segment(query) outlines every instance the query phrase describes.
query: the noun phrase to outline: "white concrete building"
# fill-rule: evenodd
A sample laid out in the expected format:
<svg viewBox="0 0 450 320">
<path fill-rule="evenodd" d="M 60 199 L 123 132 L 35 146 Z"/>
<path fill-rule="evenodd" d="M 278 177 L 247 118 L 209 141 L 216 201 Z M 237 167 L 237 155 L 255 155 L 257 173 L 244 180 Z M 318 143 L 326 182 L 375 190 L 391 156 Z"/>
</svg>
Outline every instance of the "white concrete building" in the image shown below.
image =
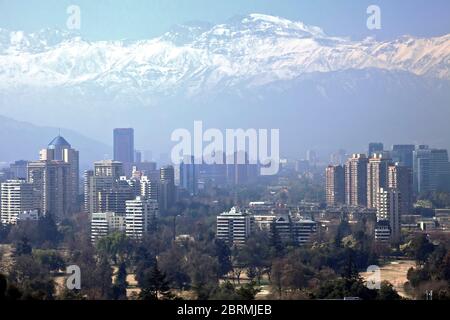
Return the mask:
<svg viewBox="0 0 450 320">
<path fill-rule="evenodd" d="M 251 220 L 248 214 L 242 212 L 235 207 L 234 207 L 228 212 L 224 212 L 217 216 L 217 238 L 223 240 L 230 245 L 243 245 L 250 234 L 251 230 Z"/>
<path fill-rule="evenodd" d="M 400 208 L 401 196 L 397 189 L 386 189 L 380 188 L 377 194 L 376 208 L 377 212 L 377 221 L 389 221 L 390 233 L 392 241 L 398 241 L 400 238 L 401 229 L 400 212 Z"/>
<path fill-rule="evenodd" d="M 9 224 L 15 224 L 20 213 L 34 209 L 33 192 L 33 185 L 29 183 L 24 180 L 9 180 L 1 184 L 1 219 L 2 223 Z"/>
<path fill-rule="evenodd" d="M 34 210 L 30 210 L 24 211 L 18 214 L 17 219 L 17 223 L 19 223 L 25 221 L 38 221 L 40 217 L 39 212 L 39 210 L 35 209 Z"/>
<path fill-rule="evenodd" d="M 142 238 L 145 234 L 151 231 L 151 225 L 155 222 L 156 218 L 159 214 L 158 202 L 154 200 L 147 199 L 143 197 L 136 197 L 136 199 L 126 201 L 126 215 L 125 219 L 126 227 L 126 235 L 131 238 L 138 239 Z"/>
<path fill-rule="evenodd" d="M 390 222 L 386 220 L 382 220 L 378 222 L 377 223 L 375 227 L 375 241 L 378 242 L 383 243 L 387 243 L 390 241 L 391 237 L 391 231 L 389 223 Z"/>
<path fill-rule="evenodd" d="M 104 237 L 113 232 L 125 232 L 125 216 L 117 214 L 113 212 L 102 212 L 100 213 L 92 213 L 91 218 L 91 238 L 92 242 L 94 242 L 103 237 Z"/>
</svg>

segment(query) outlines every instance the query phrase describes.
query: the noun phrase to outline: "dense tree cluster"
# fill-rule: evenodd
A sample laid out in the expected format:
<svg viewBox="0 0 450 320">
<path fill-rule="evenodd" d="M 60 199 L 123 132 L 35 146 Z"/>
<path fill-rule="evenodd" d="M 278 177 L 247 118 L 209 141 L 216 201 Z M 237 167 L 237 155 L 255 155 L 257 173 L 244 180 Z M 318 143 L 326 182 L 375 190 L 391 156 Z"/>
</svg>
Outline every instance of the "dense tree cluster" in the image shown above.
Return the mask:
<svg viewBox="0 0 450 320">
<path fill-rule="evenodd" d="M 381 250 L 373 241 L 373 217 L 366 216 L 356 224 L 349 225 L 347 217 L 343 215 L 340 224 L 315 238 L 312 244 L 300 246 L 294 243 L 282 241 L 276 230 L 253 232 L 244 245 L 231 247 L 215 237 L 216 214 L 226 209 L 237 202 L 247 203 L 249 199 L 263 197 L 265 190 L 258 188 L 250 188 L 234 192 L 211 188 L 202 200 L 179 202 L 174 209 L 154 222 L 152 232 L 139 241 L 132 240 L 121 233 L 113 233 L 92 244 L 90 237 L 88 215 L 78 214 L 56 225 L 52 217 L 48 216 L 37 223 L 27 222 L 12 226 L 0 226 L 0 242 L 12 244 L 12 262 L 4 276 L 0 276 L 0 299 L 141 299 L 145 300 L 168 299 L 211 299 L 248 300 L 255 299 L 262 289 L 271 291 L 267 298 L 278 299 L 342 299 L 346 297 L 392 300 L 400 298 L 390 283 L 382 282 L 380 290 L 369 290 L 358 274 L 372 264 L 379 264 L 382 257 L 391 254 L 392 250 Z M 424 234 L 409 239 L 394 252 L 417 260 L 417 267 L 408 272 L 410 289 L 416 297 L 422 297 L 424 290 L 433 290 L 436 298 L 448 298 L 450 259 L 447 243 L 433 244 Z M 303 179 L 269 196 L 289 202 L 298 202 L 297 195 L 303 192 L 300 198 L 316 200 L 322 196 L 318 193 L 310 193 L 316 187 L 307 179 Z M 65 268 L 70 265 L 78 265 L 81 271 L 81 290 L 68 290 L 60 280 L 66 277 Z M 210 201 L 217 198 L 219 202 Z"/>
<path fill-rule="evenodd" d="M 418 266 L 409 270 L 407 276 L 412 290 L 415 297 L 423 299 L 427 291 L 433 291 L 433 299 L 437 299 L 450 300 L 450 253 L 448 244 L 444 243 L 437 245 L 432 244 L 425 235 L 420 234 L 413 238 L 408 244 L 405 249 L 411 257 L 415 259 Z"/>
</svg>

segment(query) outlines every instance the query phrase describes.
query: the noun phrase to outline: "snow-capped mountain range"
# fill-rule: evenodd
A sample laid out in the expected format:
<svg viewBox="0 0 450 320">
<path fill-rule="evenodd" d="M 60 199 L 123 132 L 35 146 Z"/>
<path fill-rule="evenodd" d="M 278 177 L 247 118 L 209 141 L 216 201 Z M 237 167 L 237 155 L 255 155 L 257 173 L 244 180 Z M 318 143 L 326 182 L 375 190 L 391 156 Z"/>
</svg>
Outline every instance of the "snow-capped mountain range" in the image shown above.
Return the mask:
<svg viewBox="0 0 450 320">
<path fill-rule="evenodd" d="M 247 16 L 231 19 L 226 24 L 212 25 L 201 23 L 178 26 L 158 38 L 136 41 L 85 41 L 79 35 L 63 31 L 49 29 L 29 34 L 19 31 L 0 30 L 0 88 L 41 87 L 65 87 L 92 86 L 115 92 L 131 92 L 145 95 L 152 94 L 170 95 L 182 89 L 188 96 L 225 86 L 229 87 L 238 86 L 253 87 L 296 78 L 302 75 L 317 72 L 323 73 L 354 69 L 358 70 L 372 68 L 394 71 L 404 71 L 416 75 L 450 81 L 450 34 L 439 37 L 423 39 L 406 36 L 394 41 L 381 42 L 371 39 L 360 41 L 328 36 L 322 29 L 277 17 L 259 14 L 251 14 Z"/>
<path fill-rule="evenodd" d="M 60 30 L 48 29 L 29 34 L 18 31 L 0 30 L 0 115 L 44 126 L 71 129 L 110 145 L 112 127 L 135 127 L 137 147 L 166 153 L 173 145 L 169 137 L 175 128 L 191 128 L 194 120 L 202 120 L 207 127 L 222 128 L 280 128 L 281 153 L 295 157 L 308 149 L 328 150 L 339 147 L 352 151 L 365 151 L 367 141 L 383 141 L 387 145 L 397 143 L 427 144 L 450 148 L 448 120 L 450 116 L 450 34 L 433 38 L 418 38 L 405 36 L 393 41 L 355 40 L 327 35 L 322 29 L 277 17 L 258 14 L 232 18 L 223 24 L 190 23 L 173 27 L 170 31 L 154 39 L 111 41 L 86 41 L 78 34 Z M 0 135 L 0 145 L 4 139 L 3 149 L 15 148 L 10 136 L 23 136 L 24 124 L 13 129 L 11 120 L 6 135 Z M 45 135 L 35 139 L 46 143 L 51 137 Z M 0 129 L 6 125 L 0 117 Z"/>
</svg>

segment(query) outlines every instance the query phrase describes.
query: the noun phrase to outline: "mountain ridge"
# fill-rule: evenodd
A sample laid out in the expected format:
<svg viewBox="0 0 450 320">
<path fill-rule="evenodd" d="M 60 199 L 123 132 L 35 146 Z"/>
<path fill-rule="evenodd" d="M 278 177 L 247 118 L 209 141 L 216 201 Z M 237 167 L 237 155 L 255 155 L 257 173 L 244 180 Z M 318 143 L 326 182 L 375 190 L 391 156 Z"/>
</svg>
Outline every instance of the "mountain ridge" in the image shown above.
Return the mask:
<svg viewBox="0 0 450 320">
<path fill-rule="evenodd" d="M 72 86 L 79 88 L 86 83 L 102 91 L 120 85 L 122 91 L 134 92 L 143 96 L 154 94 L 174 94 L 178 87 L 190 86 L 189 95 L 194 95 L 224 83 L 228 85 L 241 85 L 258 76 L 265 79 L 262 83 L 253 81 L 247 85 L 259 85 L 282 80 L 289 80 L 306 73 L 317 72 L 329 72 L 350 69 L 377 68 L 394 71 L 406 71 L 418 75 L 450 80 L 450 35 L 432 38 L 403 37 L 394 41 L 378 42 L 372 39 L 353 41 L 343 38 L 327 36 L 321 28 L 282 18 L 257 14 L 250 14 L 237 21 L 204 28 L 192 27 L 166 33 L 160 37 L 135 41 L 86 41 L 74 34 L 49 30 L 28 36 L 20 32 L 11 32 L 9 48 L 3 30 L 0 45 L 3 50 L 0 56 L 0 86 L 4 89 L 32 86 Z M 51 38 L 43 40 L 38 36 L 47 35 Z"/>
<path fill-rule="evenodd" d="M 43 52 L 19 50 L 0 51 L 0 114 L 48 126 L 60 126 L 76 130 L 83 128 L 83 134 L 101 141 L 110 141 L 113 127 L 134 127 L 139 147 L 157 152 L 166 152 L 171 149 L 170 133 L 177 128 L 190 128 L 194 120 L 204 120 L 206 126 L 220 128 L 281 128 L 282 152 L 288 156 L 296 156 L 301 150 L 337 147 L 358 150 L 369 141 L 401 142 L 434 144 L 447 147 L 450 130 L 444 120 L 449 118 L 450 84 L 450 35 L 426 39 L 407 36 L 391 41 L 379 42 L 373 39 L 355 41 L 340 37 L 330 37 L 323 30 L 277 17 L 248 15 L 215 25 L 203 25 L 197 22 L 184 27 L 176 27 L 157 38 L 132 41 L 85 41 L 77 35 L 57 33 L 56 39 L 64 38 L 61 43 L 42 49 L 43 43 L 35 39 Z"/>
<path fill-rule="evenodd" d="M 0 162 L 12 162 L 16 160 L 37 160 L 41 149 L 46 148 L 48 143 L 61 132 L 61 133 L 75 149 L 80 151 L 80 163 L 81 169 L 90 167 L 93 161 L 102 160 L 106 154 L 111 154 L 111 149 L 108 145 L 90 138 L 86 137 L 82 134 L 70 129 L 62 129 L 53 127 L 39 126 L 26 121 L 20 121 L 0 115 L 0 150 L 8 150 L 7 152 L 0 154 Z"/>
</svg>

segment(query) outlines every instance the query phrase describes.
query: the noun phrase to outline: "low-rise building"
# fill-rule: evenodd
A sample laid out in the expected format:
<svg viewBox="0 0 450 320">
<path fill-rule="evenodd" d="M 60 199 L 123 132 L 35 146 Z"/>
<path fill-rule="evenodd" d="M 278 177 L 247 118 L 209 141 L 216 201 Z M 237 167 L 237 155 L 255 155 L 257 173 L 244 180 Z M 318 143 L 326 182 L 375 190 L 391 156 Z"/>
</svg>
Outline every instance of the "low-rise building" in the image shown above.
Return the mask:
<svg viewBox="0 0 450 320">
<path fill-rule="evenodd" d="M 26 221 L 39 221 L 40 215 L 39 210 L 35 209 L 33 210 L 27 210 L 22 212 L 18 214 L 17 219 L 17 223 L 23 222 Z"/>
</svg>

